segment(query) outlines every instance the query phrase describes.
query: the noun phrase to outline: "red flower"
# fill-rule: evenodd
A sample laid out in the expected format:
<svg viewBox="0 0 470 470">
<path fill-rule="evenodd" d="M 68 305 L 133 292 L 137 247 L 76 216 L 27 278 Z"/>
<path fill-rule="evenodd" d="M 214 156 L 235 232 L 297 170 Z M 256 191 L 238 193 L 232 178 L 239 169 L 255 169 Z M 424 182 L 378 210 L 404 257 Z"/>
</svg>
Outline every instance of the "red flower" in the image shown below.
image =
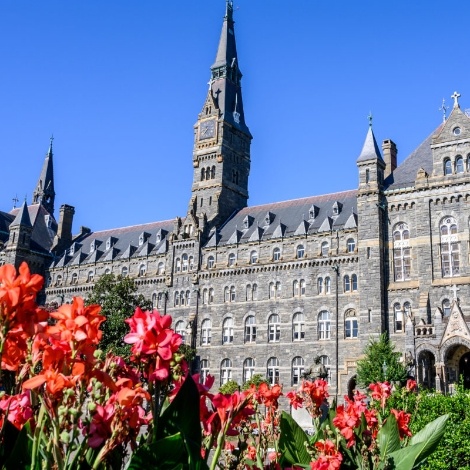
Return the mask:
<svg viewBox="0 0 470 470">
<path fill-rule="evenodd" d="M 338 406 L 336 415 L 332 423 L 339 429 L 341 434 L 347 440 L 347 447 L 351 447 L 355 442 L 355 438 L 354 429 L 358 427 L 360 423 L 362 413 L 367 409 L 361 399 L 352 401 L 345 396 L 345 399 L 347 404 L 347 408 L 343 405 Z"/>
<path fill-rule="evenodd" d="M 312 416 L 315 417 L 321 415 L 320 408 L 326 399 L 329 395 L 327 390 L 328 384 L 325 380 L 321 379 L 317 379 L 314 381 L 303 381 L 300 389 L 303 394 L 307 397 L 307 407 Z"/>
<path fill-rule="evenodd" d="M 296 392 L 292 391 L 291 391 L 286 394 L 286 396 L 288 399 L 291 406 L 295 409 L 302 408 L 303 406 L 303 399 L 301 395 Z"/>
<path fill-rule="evenodd" d="M 39 387 L 44 384 L 46 384 L 46 390 L 49 394 L 53 395 L 57 395 L 61 394 L 64 388 L 70 388 L 75 385 L 74 380 L 61 374 L 54 370 L 45 370 L 40 374 L 35 376 L 28 380 L 23 383 L 23 389 L 33 389 Z"/>
<path fill-rule="evenodd" d="M 26 422 L 32 417 L 33 413 L 31 406 L 30 397 L 29 392 L 23 392 L 22 394 L 9 396 L 4 395 L 0 400 L 0 408 L 5 414 L 8 410 L 7 418 L 17 429 L 21 429 Z M 3 427 L 3 422 L 0 418 L 0 427 Z"/>
<path fill-rule="evenodd" d="M 334 443 L 328 439 L 324 441 L 322 440 L 316 442 L 315 447 L 319 454 L 316 460 L 310 463 L 311 470 L 337 470 L 340 468 L 343 458 L 340 452 L 336 449 Z"/>
<path fill-rule="evenodd" d="M 412 392 L 417 391 L 417 383 L 416 381 L 412 379 L 408 379 L 406 384 L 406 388 L 408 392 Z"/>
<path fill-rule="evenodd" d="M 384 408 L 387 400 L 391 394 L 391 386 L 389 382 L 376 382 L 378 383 L 368 385 L 371 391 L 371 395 L 374 400 L 380 401 L 382 409 Z"/>
<path fill-rule="evenodd" d="M 400 435 L 400 439 L 402 439 L 406 436 L 411 436 L 412 434 L 408 426 L 410 419 L 411 415 L 401 410 L 402 411 L 394 410 L 396 409 L 391 409 L 391 413 L 395 416 L 397 422 Z"/>
<path fill-rule="evenodd" d="M 136 357 L 147 356 L 152 356 L 149 371 L 149 380 L 163 380 L 167 379 L 169 375 L 170 361 L 182 342 L 181 336 L 170 329 L 171 323 L 171 317 L 168 315 L 161 316 L 157 311 L 151 312 L 143 312 L 138 306 L 133 316 L 125 321 L 130 325 L 131 332 L 125 336 L 124 341 L 129 344 L 132 344 L 132 352 Z"/>
</svg>

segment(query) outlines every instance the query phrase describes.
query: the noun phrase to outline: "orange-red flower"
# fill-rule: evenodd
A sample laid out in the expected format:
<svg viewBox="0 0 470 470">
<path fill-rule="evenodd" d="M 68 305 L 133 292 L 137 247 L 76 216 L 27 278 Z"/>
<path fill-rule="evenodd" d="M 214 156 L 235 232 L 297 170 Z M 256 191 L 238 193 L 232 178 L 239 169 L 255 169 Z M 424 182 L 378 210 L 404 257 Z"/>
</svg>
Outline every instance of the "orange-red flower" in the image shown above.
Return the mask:
<svg viewBox="0 0 470 470">
<path fill-rule="evenodd" d="M 391 413 L 395 416 L 398 426 L 400 437 L 400 439 L 402 439 L 406 436 L 411 436 L 412 434 L 408 426 L 410 419 L 411 415 L 401 410 L 400 411 L 393 409 L 391 409 Z"/>
<path fill-rule="evenodd" d="M 66 376 L 61 373 L 59 373 L 55 370 L 46 370 L 41 373 L 31 378 L 23 383 L 23 389 L 34 389 L 39 387 L 44 384 L 46 384 L 46 391 L 50 394 L 55 396 L 62 393 L 64 388 L 70 388 L 74 386 L 75 382 L 72 378 Z"/>
<path fill-rule="evenodd" d="M 315 443 L 315 448 L 319 454 L 316 460 L 310 463 L 311 470 L 338 470 L 340 467 L 343 459 L 342 455 L 336 448 L 334 444 L 330 439 L 324 440 L 326 441 L 321 440 Z"/>
<path fill-rule="evenodd" d="M 387 400 L 391 394 L 391 383 L 387 382 L 378 382 L 374 384 L 369 384 L 369 388 L 371 391 L 371 397 L 375 400 L 380 401 L 381 407 L 384 408 Z"/>
</svg>

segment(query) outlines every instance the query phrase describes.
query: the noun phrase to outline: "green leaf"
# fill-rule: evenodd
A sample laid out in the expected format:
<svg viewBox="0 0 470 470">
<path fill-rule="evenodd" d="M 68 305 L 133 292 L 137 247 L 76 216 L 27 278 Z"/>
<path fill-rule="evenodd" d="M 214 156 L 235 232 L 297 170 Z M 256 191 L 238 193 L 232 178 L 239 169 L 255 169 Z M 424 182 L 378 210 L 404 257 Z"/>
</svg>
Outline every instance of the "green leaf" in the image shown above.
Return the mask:
<svg viewBox="0 0 470 470">
<path fill-rule="evenodd" d="M 25 424 L 19 433 L 13 425 L 7 420 L 5 428 L 5 438 L 15 434 L 11 431 L 15 431 L 17 436 L 11 452 L 4 464 L 3 468 L 6 470 L 29 470 L 31 467 L 31 453 L 32 441 L 29 437 L 31 430 L 29 421 Z"/>
<path fill-rule="evenodd" d="M 450 415 L 443 415 L 427 425 L 411 439 L 408 446 L 397 451 L 391 453 L 390 456 L 393 460 L 396 468 L 403 470 L 410 470 L 414 468 L 418 465 L 436 449 L 444 433 L 446 422 L 449 416 Z"/>
<path fill-rule="evenodd" d="M 187 468 L 187 464 L 181 462 L 181 457 L 185 452 L 185 444 L 180 432 L 176 434 L 138 448 L 132 455 L 129 465 L 127 466 L 127 470 L 141 470 L 144 468 L 151 468 L 161 470 L 175 470 Z"/>
<path fill-rule="evenodd" d="M 180 433 L 184 443 L 186 451 L 180 453 L 180 461 L 185 463 L 189 461 L 192 465 L 201 460 L 201 429 L 199 411 L 199 393 L 196 385 L 190 375 L 188 375 L 173 401 L 169 405 L 162 414 L 158 422 L 157 436 L 157 440 Z"/>
<path fill-rule="evenodd" d="M 309 438 L 302 428 L 298 424 L 290 415 L 283 411 L 281 415 L 280 427 L 281 431 L 281 435 L 279 441 L 279 447 L 283 460 L 292 465 L 309 465 L 310 460 L 310 456 L 306 450 L 305 443 L 309 442 Z"/>
<path fill-rule="evenodd" d="M 400 439 L 398 425 L 395 416 L 392 414 L 390 414 L 385 423 L 378 433 L 378 445 L 380 450 L 380 454 L 382 459 L 390 453 L 400 449 Z"/>
<path fill-rule="evenodd" d="M 421 443 L 425 443 L 419 457 L 418 463 L 425 459 L 428 456 L 436 449 L 445 431 L 446 423 L 450 415 L 446 414 L 436 419 L 427 425 L 410 439 L 410 445 Z"/>
</svg>

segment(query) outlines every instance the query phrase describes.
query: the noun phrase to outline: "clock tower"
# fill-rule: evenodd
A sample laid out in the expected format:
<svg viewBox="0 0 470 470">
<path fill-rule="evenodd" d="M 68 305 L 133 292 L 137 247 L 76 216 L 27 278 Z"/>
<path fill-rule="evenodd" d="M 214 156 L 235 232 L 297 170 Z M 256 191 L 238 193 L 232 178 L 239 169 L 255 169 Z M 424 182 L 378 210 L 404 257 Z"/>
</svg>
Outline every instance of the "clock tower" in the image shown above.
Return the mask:
<svg viewBox="0 0 470 470">
<path fill-rule="evenodd" d="M 239 69 L 235 37 L 233 15 L 233 2 L 227 0 L 226 9 L 219 44 L 215 61 L 211 68 L 211 74 L 207 96 L 203 107 L 194 126 L 193 175 L 192 194 L 189 206 L 189 212 L 198 217 L 205 215 L 209 227 L 219 226 L 234 213 L 247 205 L 248 195 L 248 179 L 250 168 L 250 146 L 252 137 L 245 123 L 241 90 L 241 81 L 242 75 Z"/>
</svg>

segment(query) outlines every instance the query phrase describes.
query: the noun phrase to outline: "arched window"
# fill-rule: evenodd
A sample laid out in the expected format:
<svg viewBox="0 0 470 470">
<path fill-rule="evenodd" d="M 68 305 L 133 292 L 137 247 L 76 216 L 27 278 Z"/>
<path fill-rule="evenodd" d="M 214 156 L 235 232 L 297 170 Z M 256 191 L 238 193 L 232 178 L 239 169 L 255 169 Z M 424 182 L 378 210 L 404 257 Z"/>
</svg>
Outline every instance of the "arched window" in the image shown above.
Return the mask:
<svg viewBox="0 0 470 470">
<path fill-rule="evenodd" d="M 186 292 L 186 305 L 189 306 L 190 306 L 191 293 L 188 289 Z"/>
<path fill-rule="evenodd" d="M 349 275 L 345 275 L 343 279 L 343 286 L 344 292 L 348 292 L 351 290 L 351 286 L 350 279 Z"/>
<path fill-rule="evenodd" d="M 247 301 L 251 301 L 252 299 L 252 288 L 251 284 L 249 284 L 246 286 L 246 290 L 245 299 Z"/>
<path fill-rule="evenodd" d="M 207 267 L 208 269 L 212 269 L 213 268 L 215 263 L 215 259 L 214 256 L 209 256 L 207 260 Z"/>
<path fill-rule="evenodd" d="M 460 276 L 460 244 L 457 238 L 457 225 L 455 219 L 452 217 L 447 217 L 442 220 L 440 229 L 441 235 L 441 253 L 442 275 L 445 277 Z"/>
<path fill-rule="evenodd" d="M 253 264 L 257 263 L 258 259 L 258 254 L 256 250 L 252 250 L 250 254 L 250 263 Z"/>
<path fill-rule="evenodd" d="M 281 256 L 281 252 L 280 248 L 275 247 L 273 251 L 273 261 L 279 261 Z"/>
<path fill-rule="evenodd" d="M 296 251 L 296 257 L 299 259 L 303 258 L 305 254 L 305 250 L 304 245 L 298 245 Z"/>
<path fill-rule="evenodd" d="M 294 280 L 293 283 L 293 296 L 296 297 L 300 295 L 300 284 L 298 280 Z"/>
<path fill-rule="evenodd" d="M 154 293 L 152 295 L 152 310 L 155 310 L 157 307 L 157 295 L 158 294 Z"/>
<path fill-rule="evenodd" d="M 224 344 L 228 344 L 233 342 L 233 319 L 231 318 L 226 318 L 223 323 L 222 334 L 222 343 Z"/>
<path fill-rule="evenodd" d="M 202 294 L 202 301 L 203 305 L 206 305 L 208 302 L 208 289 L 206 288 L 207 289 L 203 289 Z"/>
<path fill-rule="evenodd" d="M 318 294 L 322 294 L 323 292 L 323 278 L 321 277 L 320 276 L 317 280 L 317 288 Z"/>
<path fill-rule="evenodd" d="M 186 332 L 186 328 L 185 321 L 181 320 L 180 320 L 176 322 L 175 327 L 175 333 L 179 334 L 182 338 L 183 342 L 185 341 Z"/>
<path fill-rule="evenodd" d="M 326 277 L 325 280 L 325 292 L 326 294 L 330 294 L 331 292 L 331 281 L 330 277 Z"/>
<path fill-rule="evenodd" d="M 205 170 L 203 167 L 201 170 L 201 181 L 204 181 L 205 179 Z"/>
<path fill-rule="evenodd" d="M 185 272 L 188 270 L 188 256 L 187 254 L 183 254 L 182 257 L 182 271 Z"/>
<path fill-rule="evenodd" d="M 410 235 L 407 223 L 399 223 L 394 227 L 393 234 L 393 247 L 394 269 L 394 275 L 395 281 L 402 281 L 410 279 L 411 271 L 411 258 Z"/>
<path fill-rule="evenodd" d="M 211 330 L 212 326 L 211 321 L 210 319 L 205 319 L 202 321 L 201 328 L 201 345 L 207 345 L 211 344 Z"/>
<path fill-rule="evenodd" d="M 404 329 L 403 312 L 399 303 L 395 303 L 394 306 L 394 314 L 395 332 L 400 332 L 404 331 Z"/>
<path fill-rule="evenodd" d="M 209 362 L 207 359 L 203 359 L 200 363 L 200 383 L 205 383 L 208 376 L 210 372 L 209 366 Z"/>
<path fill-rule="evenodd" d="M 71 283 L 72 284 L 74 285 L 78 283 L 78 275 L 76 272 L 72 274 Z"/>
<path fill-rule="evenodd" d="M 121 276 L 123 277 L 127 277 L 128 273 L 128 267 L 124 266 L 123 268 L 122 266 L 121 272 Z"/>
<path fill-rule="evenodd" d="M 159 294 L 158 292 L 157 303 L 157 308 L 162 308 L 163 306 L 163 300 L 166 294 L 160 292 Z"/>
<path fill-rule="evenodd" d="M 353 238 L 349 238 L 347 241 L 347 252 L 349 253 L 353 253 L 355 250 L 356 244 L 354 239 Z"/>
<path fill-rule="evenodd" d="M 275 286 L 274 282 L 271 282 L 269 285 L 269 299 L 271 299 L 275 298 Z"/>
<path fill-rule="evenodd" d="M 305 339 L 305 324 L 304 315 L 302 312 L 298 312 L 294 314 L 293 319 L 292 329 L 293 335 L 293 341 L 300 341 Z"/>
<path fill-rule="evenodd" d="M 142 264 L 141 266 L 140 264 L 139 271 L 139 276 L 142 277 L 146 275 L 146 265 Z"/>
<path fill-rule="evenodd" d="M 324 355 L 323 355 L 319 357 L 320 363 L 325 367 L 327 374 L 326 380 L 329 381 L 331 380 L 331 371 L 330 360 L 328 356 Z"/>
<path fill-rule="evenodd" d="M 451 160 L 447 158 L 447 159 L 444 160 L 444 175 L 451 175 L 452 173 L 452 165 Z"/>
<path fill-rule="evenodd" d="M 306 283 L 304 279 L 301 279 L 300 282 L 300 296 L 304 296 L 306 293 Z"/>
<path fill-rule="evenodd" d="M 329 243 L 327 241 L 323 241 L 321 245 L 321 255 L 324 256 L 328 256 L 329 252 Z"/>
<path fill-rule="evenodd" d="M 56 286 L 60 286 L 62 283 L 62 279 L 63 281 L 62 275 L 58 275 L 56 279 L 56 283 L 55 284 Z"/>
<path fill-rule="evenodd" d="M 267 375 L 268 381 L 270 385 L 278 384 L 279 382 L 279 362 L 278 358 L 274 357 L 272 357 L 268 360 L 267 365 Z"/>
<path fill-rule="evenodd" d="M 181 262 L 180 258 L 177 258 L 175 262 L 175 270 L 176 272 L 180 272 L 181 270 Z"/>
<path fill-rule="evenodd" d="M 258 289 L 257 284 L 253 284 L 252 291 L 252 300 L 258 300 Z"/>
<path fill-rule="evenodd" d="M 94 273 L 91 269 L 88 273 L 87 278 L 87 282 L 93 282 L 94 280 Z"/>
<path fill-rule="evenodd" d="M 111 274 L 111 271 L 108 267 L 105 271 L 105 274 Z"/>
<path fill-rule="evenodd" d="M 232 379 L 232 361 L 227 358 L 222 360 L 221 364 L 220 377 L 220 384 L 222 385 L 226 383 Z"/>
<path fill-rule="evenodd" d="M 279 342 L 280 340 L 280 318 L 278 314 L 273 314 L 269 317 L 268 322 L 268 341 L 271 342 Z"/>
<path fill-rule="evenodd" d="M 230 253 L 228 257 L 228 266 L 234 266 L 236 261 L 236 257 L 234 253 Z"/>
<path fill-rule="evenodd" d="M 164 274 L 164 264 L 165 263 L 162 262 L 158 263 L 157 271 L 157 275 L 161 275 Z"/>
<path fill-rule="evenodd" d="M 356 274 L 352 274 L 351 279 L 351 287 L 352 291 L 357 291 L 358 289 L 357 275 Z"/>
<path fill-rule="evenodd" d="M 330 315 L 328 311 L 322 311 L 319 313 L 318 320 L 318 338 L 319 340 L 323 340 L 330 339 L 331 333 L 331 324 Z"/>
<path fill-rule="evenodd" d="M 255 360 L 252 358 L 246 358 L 243 364 L 243 383 L 247 382 L 253 377 L 255 368 Z"/>
<path fill-rule="evenodd" d="M 356 316 L 356 312 L 351 309 L 345 312 L 345 337 L 346 339 L 350 339 L 357 338 L 358 336 L 358 320 Z"/>
<path fill-rule="evenodd" d="M 214 302 L 214 289 L 212 288 L 209 289 L 209 294 L 208 303 L 211 304 Z"/>
<path fill-rule="evenodd" d="M 229 302 L 230 300 L 230 288 L 226 286 L 224 289 L 224 302 Z"/>
<path fill-rule="evenodd" d="M 177 290 L 174 295 L 174 307 L 179 306 L 179 293 Z"/>
<path fill-rule="evenodd" d="M 186 292 L 182 291 L 180 293 L 180 305 L 183 306 L 185 305 L 185 293 Z"/>
<path fill-rule="evenodd" d="M 235 286 L 231 286 L 230 289 L 230 302 L 235 302 L 236 299 L 236 295 Z"/>
<path fill-rule="evenodd" d="M 246 318 L 245 323 L 245 332 L 244 339 L 245 343 L 254 342 L 256 341 L 256 321 L 254 316 L 252 315 L 251 315 Z"/>
<path fill-rule="evenodd" d="M 368 169 L 366 169 L 365 176 L 365 182 L 368 183 L 369 183 L 370 179 L 370 170 Z"/>
<path fill-rule="evenodd" d="M 464 171 L 464 162 L 462 156 L 461 157 L 460 155 L 456 157 L 455 162 L 455 169 L 456 173 L 463 173 Z"/>
<path fill-rule="evenodd" d="M 211 171 L 211 179 L 214 179 L 216 174 L 216 167 L 214 166 L 212 166 Z"/>
<path fill-rule="evenodd" d="M 443 312 L 444 316 L 450 316 L 451 310 L 451 305 L 449 299 L 444 299 L 442 303 Z"/>
<path fill-rule="evenodd" d="M 298 356 L 293 358 L 292 365 L 291 383 L 293 386 L 301 384 L 300 383 L 301 378 L 304 373 L 304 360 L 302 357 Z"/>
<path fill-rule="evenodd" d="M 194 258 L 193 256 L 189 256 L 189 269 L 191 272 L 194 268 Z"/>
</svg>

